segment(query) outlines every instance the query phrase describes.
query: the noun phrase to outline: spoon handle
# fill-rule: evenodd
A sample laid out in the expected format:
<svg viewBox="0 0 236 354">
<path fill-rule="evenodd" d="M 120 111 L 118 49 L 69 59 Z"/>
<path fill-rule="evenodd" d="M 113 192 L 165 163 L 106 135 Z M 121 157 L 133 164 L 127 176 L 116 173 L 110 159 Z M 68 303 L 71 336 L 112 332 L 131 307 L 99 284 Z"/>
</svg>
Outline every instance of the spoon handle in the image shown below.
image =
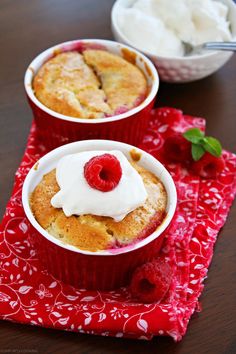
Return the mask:
<svg viewBox="0 0 236 354">
<path fill-rule="evenodd" d="M 205 49 L 216 50 L 235 51 L 236 51 L 236 42 L 208 42 L 203 45 L 204 50 Z"/>
</svg>

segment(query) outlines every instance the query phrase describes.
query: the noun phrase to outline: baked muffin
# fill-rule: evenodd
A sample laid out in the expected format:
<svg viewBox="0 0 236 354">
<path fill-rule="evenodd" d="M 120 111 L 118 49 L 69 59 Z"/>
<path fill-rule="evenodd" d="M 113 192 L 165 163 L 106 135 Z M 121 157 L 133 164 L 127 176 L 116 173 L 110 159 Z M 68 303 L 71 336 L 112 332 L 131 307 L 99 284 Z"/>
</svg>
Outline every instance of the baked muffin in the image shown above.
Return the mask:
<svg viewBox="0 0 236 354">
<path fill-rule="evenodd" d="M 138 105 L 147 96 L 147 81 L 144 75 L 139 68 L 126 60 L 116 55 L 104 50 L 92 49 L 86 49 L 81 53 L 75 51 L 71 51 L 57 54 L 43 65 L 36 74 L 33 80 L 33 89 L 38 100 L 53 111 L 72 117 L 83 118 L 100 118 L 115 115 L 129 110 Z"/>
<path fill-rule="evenodd" d="M 145 191 L 145 198 L 141 197 L 141 203 L 133 205 L 133 210 L 128 212 L 119 222 L 112 217 L 92 214 L 78 215 L 65 215 L 66 209 L 57 208 L 52 205 L 56 195 L 60 196 L 59 193 L 64 193 L 62 180 L 66 181 L 66 194 L 71 187 L 72 193 L 85 195 L 83 188 L 78 179 L 74 182 L 74 174 L 70 170 L 71 166 L 75 167 L 75 171 L 79 169 L 74 161 L 69 158 L 67 162 L 61 165 L 70 177 L 70 181 L 65 174 L 61 175 L 60 170 L 53 170 L 45 175 L 41 181 L 36 187 L 32 193 L 30 201 L 31 209 L 38 223 L 49 233 L 67 244 L 70 244 L 83 250 L 96 251 L 117 248 L 131 244 L 151 234 L 162 222 L 165 217 L 167 202 L 167 193 L 162 183 L 154 174 L 140 166 L 135 162 L 127 163 L 140 180 L 134 178 L 128 169 L 126 176 L 124 170 L 127 168 L 121 163 L 123 170 L 124 180 L 131 176 L 131 180 L 126 185 L 130 186 L 124 193 L 128 201 L 130 200 L 135 203 L 135 199 L 139 193 L 143 196 L 142 191 L 134 186 L 134 190 L 130 195 L 128 189 L 132 189 L 132 184 L 137 183 L 141 183 Z M 98 208 L 102 210 L 104 202 L 96 200 L 100 193 L 106 196 L 106 192 L 94 191 L 89 185 L 85 187 L 92 193 L 93 202 L 98 204 Z M 116 186 L 113 190 L 109 192 L 111 197 L 119 198 L 125 202 L 122 192 Z M 114 174 L 116 167 L 112 161 L 112 170 Z M 85 198 L 85 202 L 90 198 L 90 194 L 86 194 Z M 74 155 L 68 155 L 75 159 Z M 109 154 L 101 155 L 102 157 Z M 75 186 L 78 186 L 77 191 Z"/>
</svg>

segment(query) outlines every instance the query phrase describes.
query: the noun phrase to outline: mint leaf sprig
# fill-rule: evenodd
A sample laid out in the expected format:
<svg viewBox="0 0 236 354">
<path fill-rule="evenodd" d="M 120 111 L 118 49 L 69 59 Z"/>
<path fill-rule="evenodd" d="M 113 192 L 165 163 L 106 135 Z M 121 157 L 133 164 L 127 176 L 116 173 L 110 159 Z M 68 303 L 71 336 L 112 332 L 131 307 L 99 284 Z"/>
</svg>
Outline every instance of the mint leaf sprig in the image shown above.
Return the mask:
<svg viewBox="0 0 236 354">
<path fill-rule="evenodd" d="M 196 161 L 200 160 L 203 155 L 207 152 L 216 157 L 220 157 L 222 153 L 222 148 L 221 144 L 216 138 L 209 136 L 205 136 L 203 132 L 198 128 L 191 128 L 186 131 L 183 135 L 185 139 L 192 143 L 191 150 L 192 156 L 194 161 Z"/>
</svg>

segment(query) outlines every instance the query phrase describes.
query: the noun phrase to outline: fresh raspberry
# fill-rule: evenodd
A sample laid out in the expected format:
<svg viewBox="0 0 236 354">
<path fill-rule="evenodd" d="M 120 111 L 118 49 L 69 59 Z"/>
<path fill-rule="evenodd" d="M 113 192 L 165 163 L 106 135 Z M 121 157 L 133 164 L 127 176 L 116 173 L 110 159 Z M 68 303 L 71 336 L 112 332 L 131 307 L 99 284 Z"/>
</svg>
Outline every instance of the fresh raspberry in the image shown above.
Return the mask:
<svg viewBox="0 0 236 354">
<path fill-rule="evenodd" d="M 157 302 L 161 301 L 167 293 L 170 286 L 172 273 L 170 265 L 160 258 L 155 260 L 147 263 L 137 268 L 134 272 L 131 280 L 130 289 L 133 296 L 138 299 L 144 303 L 148 303 Z"/>
<path fill-rule="evenodd" d="M 192 170 L 198 175 L 205 178 L 216 178 L 223 170 L 225 166 L 224 158 L 220 157 L 216 157 L 207 152 L 206 152 L 201 159 L 195 162 L 193 162 L 192 166 Z"/>
<path fill-rule="evenodd" d="M 157 109 L 156 110 L 156 116 L 161 122 L 169 124 L 172 123 L 178 123 L 183 117 L 183 112 L 180 110 L 169 107 L 162 107 Z"/>
<path fill-rule="evenodd" d="M 182 134 L 175 133 L 166 139 L 163 148 L 164 148 L 164 152 L 167 159 L 174 162 L 184 162 L 191 161 L 191 143 L 185 139 L 182 135 Z"/>
<path fill-rule="evenodd" d="M 107 192 L 113 190 L 118 184 L 120 180 L 122 175 L 122 171 L 120 163 L 114 155 L 106 153 L 102 155 L 93 157 L 85 164 L 84 169 L 84 175 L 86 180 L 91 187 L 95 189 L 99 190 L 103 192 Z"/>
</svg>

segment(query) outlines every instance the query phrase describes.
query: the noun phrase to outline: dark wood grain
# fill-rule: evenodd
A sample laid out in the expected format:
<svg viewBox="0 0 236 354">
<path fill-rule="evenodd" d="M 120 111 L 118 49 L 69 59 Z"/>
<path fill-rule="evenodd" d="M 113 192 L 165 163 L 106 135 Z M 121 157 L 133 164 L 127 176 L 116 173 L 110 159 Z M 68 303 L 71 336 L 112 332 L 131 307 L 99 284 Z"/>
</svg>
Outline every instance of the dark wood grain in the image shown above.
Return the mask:
<svg viewBox="0 0 236 354">
<path fill-rule="evenodd" d="M 112 38 L 110 27 L 110 11 L 113 0 L 23 0 L 19 1 L 1 0 L 0 9 L 0 46 L 1 50 L 0 61 L 0 156 L 1 178 L 0 191 L 1 199 L 0 212 L 2 216 L 11 191 L 15 172 L 23 154 L 32 117 L 31 112 L 27 105 L 23 88 L 23 75 L 28 64 L 37 53 L 55 44 L 66 40 L 80 38 Z M 234 206 L 216 245 L 214 257 L 208 278 L 205 282 L 206 288 L 201 298 L 203 310 L 200 314 L 195 314 L 191 320 L 187 334 L 181 343 L 176 344 L 167 338 L 156 338 L 150 342 L 145 342 L 81 335 L 0 321 L 0 353 L 21 351 L 21 353 L 95 353 L 143 353 L 147 351 L 151 353 L 194 354 L 236 354 L 236 272 L 235 268 L 236 250 L 235 228 L 236 224 L 236 210 Z M 157 105 L 170 105 L 183 109 L 186 113 L 205 117 L 207 121 L 207 132 L 221 139 L 225 148 L 235 151 L 236 114 L 236 61 L 234 56 L 228 64 L 214 75 L 206 79 L 194 83 L 178 85 L 162 84 L 158 96 Z"/>
</svg>

